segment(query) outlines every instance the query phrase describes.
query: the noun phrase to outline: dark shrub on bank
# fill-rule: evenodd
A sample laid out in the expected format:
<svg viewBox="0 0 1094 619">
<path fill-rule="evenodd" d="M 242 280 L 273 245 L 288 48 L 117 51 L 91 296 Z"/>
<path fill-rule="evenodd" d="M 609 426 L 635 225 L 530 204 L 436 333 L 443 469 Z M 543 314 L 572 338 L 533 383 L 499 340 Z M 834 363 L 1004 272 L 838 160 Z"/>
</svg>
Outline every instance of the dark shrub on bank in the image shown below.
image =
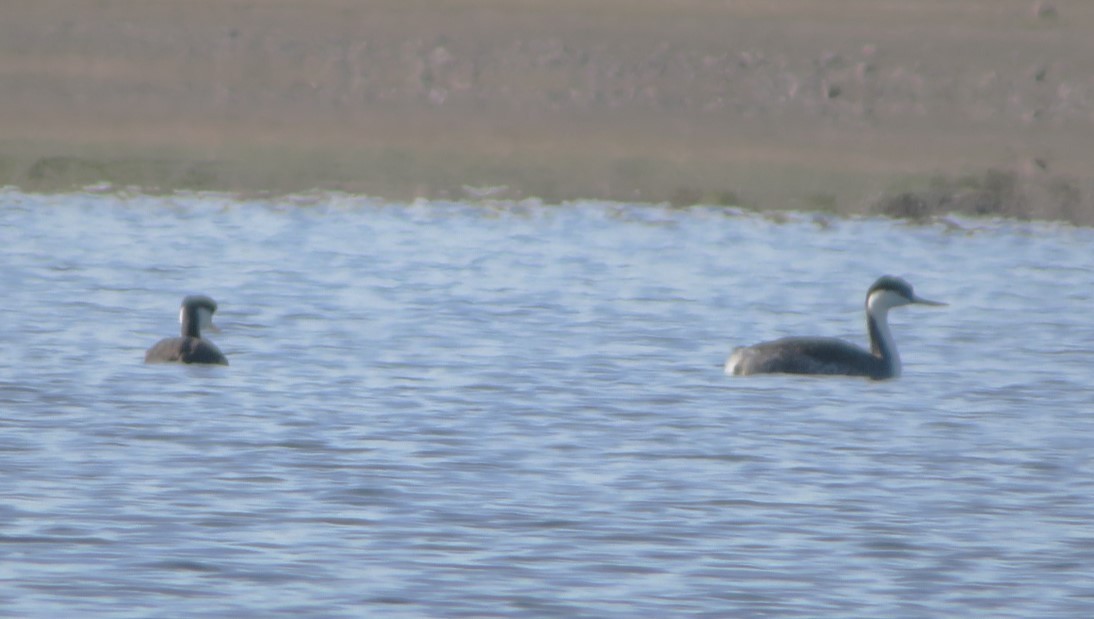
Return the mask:
<svg viewBox="0 0 1094 619">
<path fill-rule="evenodd" d="M 22 185 L 30 190 L 43 191 L 65 191 L 102 183 L 119 187 L 133 186 L 152 191 L 193 190 L 213 189 L 217 187 L 219 178 L 218 163 L 209 161 L 192 161 L 146 158 L 142 159 L 131 159 L 99 160 L 74 156 L 46 156 L 38 159 L 26 170 Z"/>
<path fill-rule="evenodd" d="M 952 214 L 986 217 L 1001 217 L 1019 219 L 1051 219 L 1086 225 L 1094 224 L 1094 211 L 1089 204 L 1084 204 L 1081 188 L 1076 181 L 1062 176 L 1026 176 L 1013 171 L 992 169 L 980 175 L 957 177 L 935 177 L 925 188 L 900 191 L 884 195 L 871 204 L 871 212 L 888 216 L 919 221 L 939 215 Z"/>
</svg>

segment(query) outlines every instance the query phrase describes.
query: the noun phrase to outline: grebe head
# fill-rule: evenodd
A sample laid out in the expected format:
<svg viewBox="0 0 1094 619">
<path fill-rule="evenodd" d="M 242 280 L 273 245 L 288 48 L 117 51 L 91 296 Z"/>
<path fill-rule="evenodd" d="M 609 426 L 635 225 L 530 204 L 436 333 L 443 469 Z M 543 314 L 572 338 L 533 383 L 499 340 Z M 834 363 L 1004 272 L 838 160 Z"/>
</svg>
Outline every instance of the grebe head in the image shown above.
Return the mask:
<svg viewBox="0 0 1094 619">
<path fill-rule="evenodd" d="M 215 301 L 206 295 L 192 295 L 184 298 L 180 311 L 179 318 L 180 324 L 185 326 L 189 322 L 196 322 L 198 329 L 216 332 L 220 331 L 212 321 L 212 317 L 218 308 Z"/>
<path fill-rule="evenodd" d="M 868 290 L 866 302 L 868 310 L 875 312 L 883 312 L 892 308 L 912 304 L 920 304 L 932 306 L 944 306 L 944 303 L 918 297 L 909 283 L 901 278 L 887 275 L 879 278 Z"/>
</svg>

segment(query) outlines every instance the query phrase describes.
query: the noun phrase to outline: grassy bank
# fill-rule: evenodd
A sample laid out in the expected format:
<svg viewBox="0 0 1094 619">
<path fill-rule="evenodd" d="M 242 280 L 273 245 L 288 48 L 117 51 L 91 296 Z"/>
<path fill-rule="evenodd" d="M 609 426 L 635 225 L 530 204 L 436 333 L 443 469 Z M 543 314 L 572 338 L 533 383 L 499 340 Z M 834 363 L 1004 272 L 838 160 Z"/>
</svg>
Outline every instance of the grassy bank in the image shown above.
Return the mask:
<svg viewBox="0 0 1094 619">
<path fill-rule="evenodd" d="M 466 187 L 504 186 L 507 197 L 537 196 L 548 201 L 587 198 L 677 203 L 732 203 L 758 209 L 822 209 L 837 212 L 923 213 L 950 209 L 1094 223 L 1090 179 L 1094 105 L 1094 5 L 1078 1 L 1046 4 L 1017 0 L 961 0 L 913 3 L 879 0 L 713 2 L 480 0 L 441 3 L 421 1 L 165 0 L 18 0 L 6 8 L 0 38 L 0 182 L 44 192 L 102 181 L 165 191 L 180 189 L 280 192 L 327 188 L 395 198 L 467 196 Z"/>
</svg>

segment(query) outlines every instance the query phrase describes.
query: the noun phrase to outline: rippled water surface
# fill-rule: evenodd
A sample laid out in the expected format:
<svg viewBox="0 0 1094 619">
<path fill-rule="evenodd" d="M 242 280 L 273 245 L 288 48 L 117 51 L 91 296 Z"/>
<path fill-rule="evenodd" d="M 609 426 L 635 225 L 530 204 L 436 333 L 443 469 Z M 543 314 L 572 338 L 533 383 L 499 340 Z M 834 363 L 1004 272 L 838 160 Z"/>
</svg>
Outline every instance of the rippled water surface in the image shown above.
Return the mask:
<svg viewBox="0 0 1094 619">
<path fill-rule="evenodd" d="M 222 196 L 0 195 L 0 308 L 0 608 L 9 616 L 622 617 L 1094 617 L 1094 240 L 1093 231 L 1046 224 L 966 221 L 927 225 L 792 216 L 780 221 L 722 210 L 582 203 L 569 205 L 386 204 L 342 195 L 245 202 Z M 896 381 L 724 376 L 721 366 L 731 347 L 790 334 L 830 335 L 865 342 L 861 301 L 870 282 L 885 272 L 907 277 L 923 296 L 950 302 L 948 308 L 901 308 L 891 315 L 905 376 Z M 159 338 L 177 333 L 177 303 L 186 293 L 208 293 L 220 303 L 216 341 L 231 367 L 145 366 L 142 352 Z"/>
</svg>

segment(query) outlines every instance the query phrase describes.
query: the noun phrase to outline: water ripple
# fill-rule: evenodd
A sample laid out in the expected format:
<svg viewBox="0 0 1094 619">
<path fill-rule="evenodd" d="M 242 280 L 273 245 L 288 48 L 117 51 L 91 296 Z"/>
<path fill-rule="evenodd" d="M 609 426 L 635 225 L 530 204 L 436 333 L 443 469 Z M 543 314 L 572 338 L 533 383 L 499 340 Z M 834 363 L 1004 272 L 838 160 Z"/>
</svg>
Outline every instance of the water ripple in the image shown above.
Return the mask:
<svg viewBox="0 0 1094 619">
<path fill-rule="evenodd" d="M 0 191 L 0 241 L 5 249 L 0 395 L 1 601 L 12 616 L 389 616 L 1076 617 L 1093 613 L 1094 503 L 1090 366 L 1094 326 L 1087 318 L 1094 288 L 1093 233 L 1064 226 L 969 220 L 959 226 L 909 226 L 878 219 L 768 219 L 730 210 L 614 204 L 390 204 L 354 196 L 317 194 L 273 201 L 214 195 L 31 195 Z M 905 363 L 905 377 L 891 382 L 774 377 L 737 379 L 722 375 L 721 364 L 732 346 L 802 332 L 865 341 L 861 304 L 866 285 L 885 272 L 908 277 L 925 296 L 951 302 L 947 310 L 894 312 L 893 325 Z M 143 366 L 143 349 L 174 330 L 178 300 L 197 291 L 220 301 L 216 342 L 233 363 L 227 368 Z"/>
</svg>

